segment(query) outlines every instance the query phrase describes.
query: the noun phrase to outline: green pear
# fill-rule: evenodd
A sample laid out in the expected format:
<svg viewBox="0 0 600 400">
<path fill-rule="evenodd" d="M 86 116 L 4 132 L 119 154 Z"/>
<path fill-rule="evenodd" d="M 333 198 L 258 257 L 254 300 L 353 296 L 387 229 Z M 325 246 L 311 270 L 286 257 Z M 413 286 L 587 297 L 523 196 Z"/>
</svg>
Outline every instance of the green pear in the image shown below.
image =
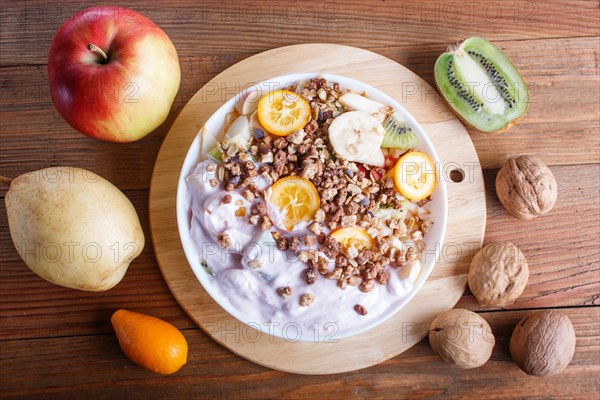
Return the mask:
<svg viewBox="0 0 600 400">
<path fill-rule="evenodd" d="M 142 252 L 145 242 L 144 235 L 135 209 L 127 197 L 111 183 L 98 175 L 83 169 L 71 167 L 52 167 L 24 174 L 13 180 L 5 197 L 10 233 L 18 253 L 29 268 L 38 275 L 48 281 L 65 287 L 88 291 L 105 291 L 119 283 L 125 274 L 131 261 Z"/>
</svg>

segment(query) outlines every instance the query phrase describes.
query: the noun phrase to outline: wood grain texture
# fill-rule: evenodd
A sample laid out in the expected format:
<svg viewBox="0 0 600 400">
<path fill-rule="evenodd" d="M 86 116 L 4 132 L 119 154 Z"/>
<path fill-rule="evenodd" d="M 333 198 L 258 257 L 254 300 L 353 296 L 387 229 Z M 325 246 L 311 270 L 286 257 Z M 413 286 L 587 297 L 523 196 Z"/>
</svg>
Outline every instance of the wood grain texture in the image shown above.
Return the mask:
<svg viewBox="0 0 600 400">
<path fill-rule="evenodd" d="M 515 304 L 505 307 L 509 309 L 538 308 L 557 306 L 592 305 L 600 305 L 600 179 L 600 165 L 554 167 L 551 169 L 558 183 L 558 200 L 552 211 L 547 215 L 528 221 L 521 221 L 511 216 L 501 205 L 495 193 L 495 179 L 497 170 L 485 170 L 488 221 L 484 244 L 495 241 L 511 241 L 523 251 L 528 261 L 530 272 L 529 280 L 524 292 Z M 471 295 L 460 301 L 459 306 L 475 310 L 490 309 L 479 307 Z"/>
<path fill-rule="evenodd" d="M 176 321 L 178 327 L 183 328 L 194 326 L 182 310 L 178 307 L 161 275 L 155 260 L 150 238 L 148 223 L 148 191 L 140 191 L 127 193 L 138 213 L 146 239 L 146 245 L 141 255 L 133 261 L 121 283 L 111 290 L 100 293 L 94 293 L 72 290 L 49 283 L 37 276 L 23 263 L 12 243 L 8 229 L 5 229 L 7 222 L 4 200 L 0 217 L 0 265 L 0 340 L 66 336 L 106 333 L 110 328 L 106 323 L 117 308 L 128 308 Z"/>
<path fill-rule="evenodd" d="M 484 170 L 486 186 L 487 220 L 485 241 L 510 240 L 524 250 L 529 262 L 531 273 L 530 280 L 525 292 L 510 309 L 518 309 L 585 305 L 600 306 L 600 236 L 597 231 L 600 224 L 600 165 L 583 166 L 557 166 L 551 168 L 559 186 L 558 202 L 547 216 L 526 222 L 515 219 L 504 210 L 496 197 L 494 187 L 496 170 Z M 108 292 L 96 294 L 65 289 L 46 282 L 30 271 L 20 259 L 11 241 L 8 229 L 0 229 L 0 300 L 0 340 L 100 334 L 110 331 L 108 317 L 112 311 L 121 307 L 154 314 L 172 321 L 181 329 L 196 326 L 175 301 L 163 279 L 153 253 L 148 220 L 148 191 L 126 191 L 138 212 L 147 240 L 145 251 L 132 263 L 123 281 Z M 477 311 L 485 311 L 491 308 L 479 306 L 468 290 L 457 306 Z M 6 227 L 6 213 L 3 200 L 0 204 L 0 226 Z"/>
<path fill-rule="evenodd" d="M 474 34 L 490 38 L 511 57 L 526 79 L 540 89 L 524 120 L 505 134 L 490 136 L 470 132 L 485 172 L 488 209 L 487 240 L 508 239 L 524 246 L 534 243 L 527 251 L 534 275 L 524 297 L 515 307 L 579 305 L 567 311 L 576 324 L 578 347 L 572 364 L 563 374 L 546 380 L 522 375 L 509 360 L 507 345 L 513 326 L 527 311 L 502 311 L 482 314 L 491 323 L 498 342 L 490 363 L 474 372 L 446 368 L 431 352 L 425 339 L 401 356 L 365 370 L 330 376 L 298 376 L 266 369 L 235 356 L 202 333 L 177 305 L 160 273 L 149 242 L 120 285 L 108 292 L 94 295 L 53 286 L 31 273 L 18 257 L 9 238 L 3 201 L 0 210 L 0 397 L 7 398 L 273 398 L 491 398 L 598 398 L 600 371 L 598 285 L 600 196 L 598 192 L 599 88 L 600 10 L 596 1 L 446 2 L 437 2 L 364 2 L 360 0 L 290 3 L 282 1 L 246 2 L 125 1 L 117 3 L 145 13 L 169 34 L 179 51 L 183 82 L 167 122 L 148 137 L 134 144 L 118 145 L 97 142 L 76 133 L 58 116 L 49 99 L 45 65 L 48 47 L 59 25 L 84 6 L 77 1 L 46 2 L 28 0 L 0 3 L 0 174 L 10 176 L 52 165 L 78 165 L 100 173 L 126 191 L 139 212 L 148 239 L 147 209 L 148 188 L 155 156 L 173 119 L 198 89 L 224 69 L 252 55 L 276 47 L 304 42 L 331 42 L 367 48 L 406 66 L 431 85 L 434 61 L 449 43 Z M 191 348 L 189 365 L 173 377 L 156 377 L 126 361 L 110 332 L 109 314 L 119 306 L 157 315 L 183 329 Z M 494 173 L 507 156 L 534 153 L 550 165 L 560 184 L 559 202 L 551 214 L 526 224 L 505 214 L 493 192 Z M 458 306 L 482 311 L 467 290 Z M 459 7 L 460 18 L 449 7 Z"/>
<path fill-rule="evenodd" d="M 272 0 L 257 2 L 206 2 L 199 4 L 183 1 L 169 1 L 167 6 L 160 0 L 147 0 L 140 4 L 133 3 L 129 6 L 147 16 L 169 34 L 178 50 L 193 44 L 197 54 L 204 55 L 245 53 L 248 46 L 256 53 L 273 47 L 274 27 L 285 25 L 285 29 L 277 29 L 276 38 L 279 47 L 304 42 L 329 42 L 369 48 L 374 50 L 404 42 L 417 44 L 438 43 L 444 46 L 470 36 L 482 35 L 494 40 L 512 40 L 584 36 L 597 36 L 600 31 L 598 27 L 599 16 L 596 2 L 583 0 L 573 1 L 517 2 L 505 1 L 444 4 L 435 0 L 419 2 L 365 2 L 361 0 L 289 3 Z M 0 43 L 4 54 L 0 62 L 0 66 L 45 64 L 50 43 L 61 24 L 79 10 L 103 2 L 93 1 L 82 4 L 73 0 L 56 3 L 47 3 L 35 1 L 2 4 L 2 33 Z M 37 29 L 30 29 L 33 23 Z"/>
<path fill-rule="evenodd" d="M 348 373 L 325 376 L 294 375 L 261 367 L 237 356 L 223 348 L 197 328 L 182 331 L 189 344 L 188 364 L 172 377 L 159 377 L 136 366 L 123 355 L 113 334 L 28 340 L 27 345 L 31 350 L 25 353 L 21 349 L 23 340 L 4 341 L 0 349 L 0 378 L 3 384 L 1 398 L 46 399 L 116 398 L 125 395 L 129 399 L 148 398 L 150 393 L 159 394 L 163 398 L 183 399 L 200 398 L 296 399 L 333 398 L 355 399 L 452 398 L 470 399 L 493 398 L 512 399 L 533 398 L 565 398 L 595 399 L 600 388 L 600 316 L 598 308 L 569 308 L 561 310 L 572 320 L 577 337 L 574 359 L 562 374 L 550 377 L 540 378 L 526 376 L 511 360 L 507 345 L 513 328 L 530 311 L 493 312 L 480 314 L 489 322 L 496 339 L 496 344 L 490 361 L 478 370 L 460 370 L 448 366 L 434 354 L 425 339 L 400 356 L 373 367 Z M 39 368 L 43 365 L 46 373 L 40 374 Z"/>
<path fill-rule="evenodd" d="M 399 335 L 405 335 L 409 329 L 429 323 L 438 313 L 452 308 L 464 291 L 471 253 L 481 247 L 485 226 L 485 198 L 482 174 L 475 151 L 467 133 L 455 116 L 441 103 L 420 101 L 415 98 L 401 98 L 403 82 L 415 82 L 426 92 L 433 93 L 434 89 L 404 67 L 380 55 L 353 47 L 325 44 L 306 44 L 279 48 L 253 56 L 225 70 L 200 90 L 183 109 L 166 136 L 157 158 L 150 189 L 150 218 L 152 238 L 158 263 L 171 290 L 179 303 L 196 323 L 216 340 L 234 352 L 259 364 L 286 371 L 307 374 L 324 374 L 349 371 L 372 365 L 399 354 L 418 342 L 424 334 L 409 336 L 406 341 L 392 341 Z M 209 117 L 226 101 L 238 93 L 241 87 L 277 76 L 305 71 L 334 73 L 361 81 L 378 89 L 393 98 L 419 121 L 436 149 L 441 163 L 441 170 L 446 171 L 446 165 L 471 166 L 469 178 L 458 184 L 446 179 L 448 198 L 448 220 L 444 245 L 440 244 L 440 258 L 427 282 L 407 305 L 383 323 L 361 334 L 340 340 L 320 337 L 314 342 L 298 342 L 272 337 L 241 324 L 218 305 L 196 280 L 181 247 L 176 216 L 176 197 L 181 167 L 191 143 Z M 302 54 L 312 54 L 310 59 L 300 60 Z M 227 339 L 232 332 L 239 340 Z"/>
<path fill-rule="evenodd" d="M 0 127 L 2 146 L 0 157 L 0 174 L 13 178 L 25 172 L 50 166 L 65 165 L 84 167 L 104 176 L 123 190 L 143 189 L 148 187 L 156 154 L 169 127 L 184 105 L 196 91 L 221 71 L 239 61 L 266 48 L 255 42 L 238 48 L 236 42 L 227 54 L 219 54 L 220 49 L 211 49 L 211 43 L 203 43 L 209 48 L 198 51 L 198 40 L 186 34 L 177 45 L 182 69 L 182 84 L 167 121 L 154 132 L 142 140 L 126 145 L 99 142 L 76 133 L 55 111 L 50 98 L 45 65 L 0 67 Z M 511 58 L 523 74 L 531 89 L 531 104 L 527 114 L 516 126 L 502 134 L 488 135 L 469 130 L 479 156 L 482 168 L 499 168 L 507 158 L 524 154 L 537 155 L 550 165 L 590 164 L 599 162 L 600 142 L 600 68 L 597 61 L 600 56 L 600 41 L 596 36 L 564 39 L 526 40 L 503 40 L 497 43 Z M 431 38 L 432 43 L 418 44 L 406 41 L 371 48 L 376 52 L 404 65 L 432 85 L 433 81 L 433 64 L 449 43 L 439 43 Z M 406 96 L 419 98 L 425 93 L 416 85 L 409 83 L 403 88 Z M 47 156 L 48 145 L 53 147 L 52 157 Z M 213 50 L 217 55 L 203 54 Z M 437 94 L 425 94 L 434 97 L 439 102 Z M 0 187 L 0 197 L 6 189 Z"/>
</svg>

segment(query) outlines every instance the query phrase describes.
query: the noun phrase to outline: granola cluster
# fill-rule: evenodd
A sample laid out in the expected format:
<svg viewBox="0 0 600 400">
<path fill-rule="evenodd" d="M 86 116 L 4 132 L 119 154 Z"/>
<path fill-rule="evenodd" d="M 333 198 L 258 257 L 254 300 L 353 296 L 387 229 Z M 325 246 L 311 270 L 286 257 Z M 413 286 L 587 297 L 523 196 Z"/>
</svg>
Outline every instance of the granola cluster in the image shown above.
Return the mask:
<svg viewBox="0 0 600 400">
<path fill-rule="evenodd" d="M 403 219 L 390 218 L 390 212 L 406 209 L 409 202 L 395 190 L 392 178 L 386 176 L 386 169 L 348 161 L 336 157 L 328 138 L 328 129 L 334 118 L 347 110 L 337 101 L 342 92 L 337 83 L 330 83 L 324 79 L 313 79 L 298 86 L 287 88 L 298 93 L 308 101 L 312 110 L 312 117 L 303 130 L 298 130 L 285 137 L 275 137 L 255 128 L 248 152 L 244 152 L 224 142 L 218 144 L 224 162 L 218 166 L 217 176 L 224 184 L 227 191 L 240 189 L 248 202 L 264 196 L 252 182 L 258 175 L 270 184 L 285 176 L 298 175 L 310 180 L 318 190 L 320 197 L 320 207 L 308 229 L 311 233 L 303 237 L 272 232 L 279 250 L 295 252 L 299 260 L 306 263 L 305 278 L 307 284 L 315 284 L 319 278 L 337 280 L 337 287 L 358 286 L 362 292 L 370 292 L 376 284 L 384 284 L 388 281 L 387 264 L 396 267 L 416 257 L 424 249 L 423 238 L 432 225 L 432 221 L 421 219 L 418 213 L 408 212 Z M 338 227 L 363 227 L 375 241 L 372 249 L 359 252 L 354 246 L 344 249 L 329 233 Z M 260 202 L 253 204 L 248 222 L 269 231 L 273 225 L 268 216 L 265 204 Z M 406 249 L 389 245 L 393 237 L 401 241 L 410 241 L 415 245 Z M 291 288 L 278 288 L 279 295 L 286 297 L 291 294 Z M 367 315 L 364 306 L 356 307 L 357 314 Z M 304 295 L 302 305 L 307 306 L 313 301 Z M 431 199 L 426 199 L 417 205 L 422 206 Z M 391 167 L 393 160 L 387 160 L 387 167 Z M 377 216 L 380 209 L 388 212 Z"/>
</svg>

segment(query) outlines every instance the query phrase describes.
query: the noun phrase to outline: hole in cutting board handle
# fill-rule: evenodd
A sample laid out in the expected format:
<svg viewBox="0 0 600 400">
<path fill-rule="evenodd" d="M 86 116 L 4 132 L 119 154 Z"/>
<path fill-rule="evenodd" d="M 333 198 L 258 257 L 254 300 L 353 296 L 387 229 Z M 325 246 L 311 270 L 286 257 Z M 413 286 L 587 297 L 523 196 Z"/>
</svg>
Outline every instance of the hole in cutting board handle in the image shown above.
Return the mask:
<svg viewBox="0 0 600 400">
<path fill-rule="evenodd" d="M 453 183 L 459 183 L 463 181 L 465 176 L 464 172 L 462 169 L 458 168 L 451 171 L 450 170 L 449 176 Z"/>
</svg>

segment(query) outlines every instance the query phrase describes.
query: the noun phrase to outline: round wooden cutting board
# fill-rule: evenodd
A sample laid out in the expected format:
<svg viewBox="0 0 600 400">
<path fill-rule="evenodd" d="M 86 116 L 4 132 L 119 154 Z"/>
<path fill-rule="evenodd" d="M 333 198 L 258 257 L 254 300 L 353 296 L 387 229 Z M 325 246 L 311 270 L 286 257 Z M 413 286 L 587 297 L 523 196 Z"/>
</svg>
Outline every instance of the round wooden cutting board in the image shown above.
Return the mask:
<svg viewBox="0 0 600 400">
<path fill-rule="evenodd" d="M 440 312 L 453 308 L 464 291 L 470 260 L 482 244 L 485 229 L 486 211 L 483 177 L 476 151 L 465 128 L 443 103 L 435 90 L 418 76 L 398 63 L 372 52 L 352 47 L 328 44 L 302 44 L 275 49 L 250 57 L 225 70 L 199 90 L 183 109 L 164 140 L 156 161 L 150 188 L 150 224 L 155 253 L 163 275 L 178 302 L 193 320 L 212 338 L 235 353 L 249 360 L 274 369 L 303 374 L 329 374 L 361 369 L 381 362 L 402 353 L 427 335 L 429 323 Z M 179 175 L 187 150 L 205 122 L 224 102 L 251 84 L 263 81 L 272 77 L 299 72 L 332 73 L 356 79 L 379 89 L 403 105 L 424 128 L 435 147 L 442 163 L 441 170 L 447 183 L 449 211 L 445 243 L 441 246 L 440 259 L 423 287 L 407 305 L 387 321 L 361 334 L 344 339 L 313 342 L 296 342 L 273 337 L 243 324 L 222 309 L 208 294 L 196 278 L 186 259 L 179 237 L 176 218 L 176 194 Z M 453 170 L 452 177 L 463 177 L 462 182 L 454 182 L 449 175 Z"/>
</svg>

